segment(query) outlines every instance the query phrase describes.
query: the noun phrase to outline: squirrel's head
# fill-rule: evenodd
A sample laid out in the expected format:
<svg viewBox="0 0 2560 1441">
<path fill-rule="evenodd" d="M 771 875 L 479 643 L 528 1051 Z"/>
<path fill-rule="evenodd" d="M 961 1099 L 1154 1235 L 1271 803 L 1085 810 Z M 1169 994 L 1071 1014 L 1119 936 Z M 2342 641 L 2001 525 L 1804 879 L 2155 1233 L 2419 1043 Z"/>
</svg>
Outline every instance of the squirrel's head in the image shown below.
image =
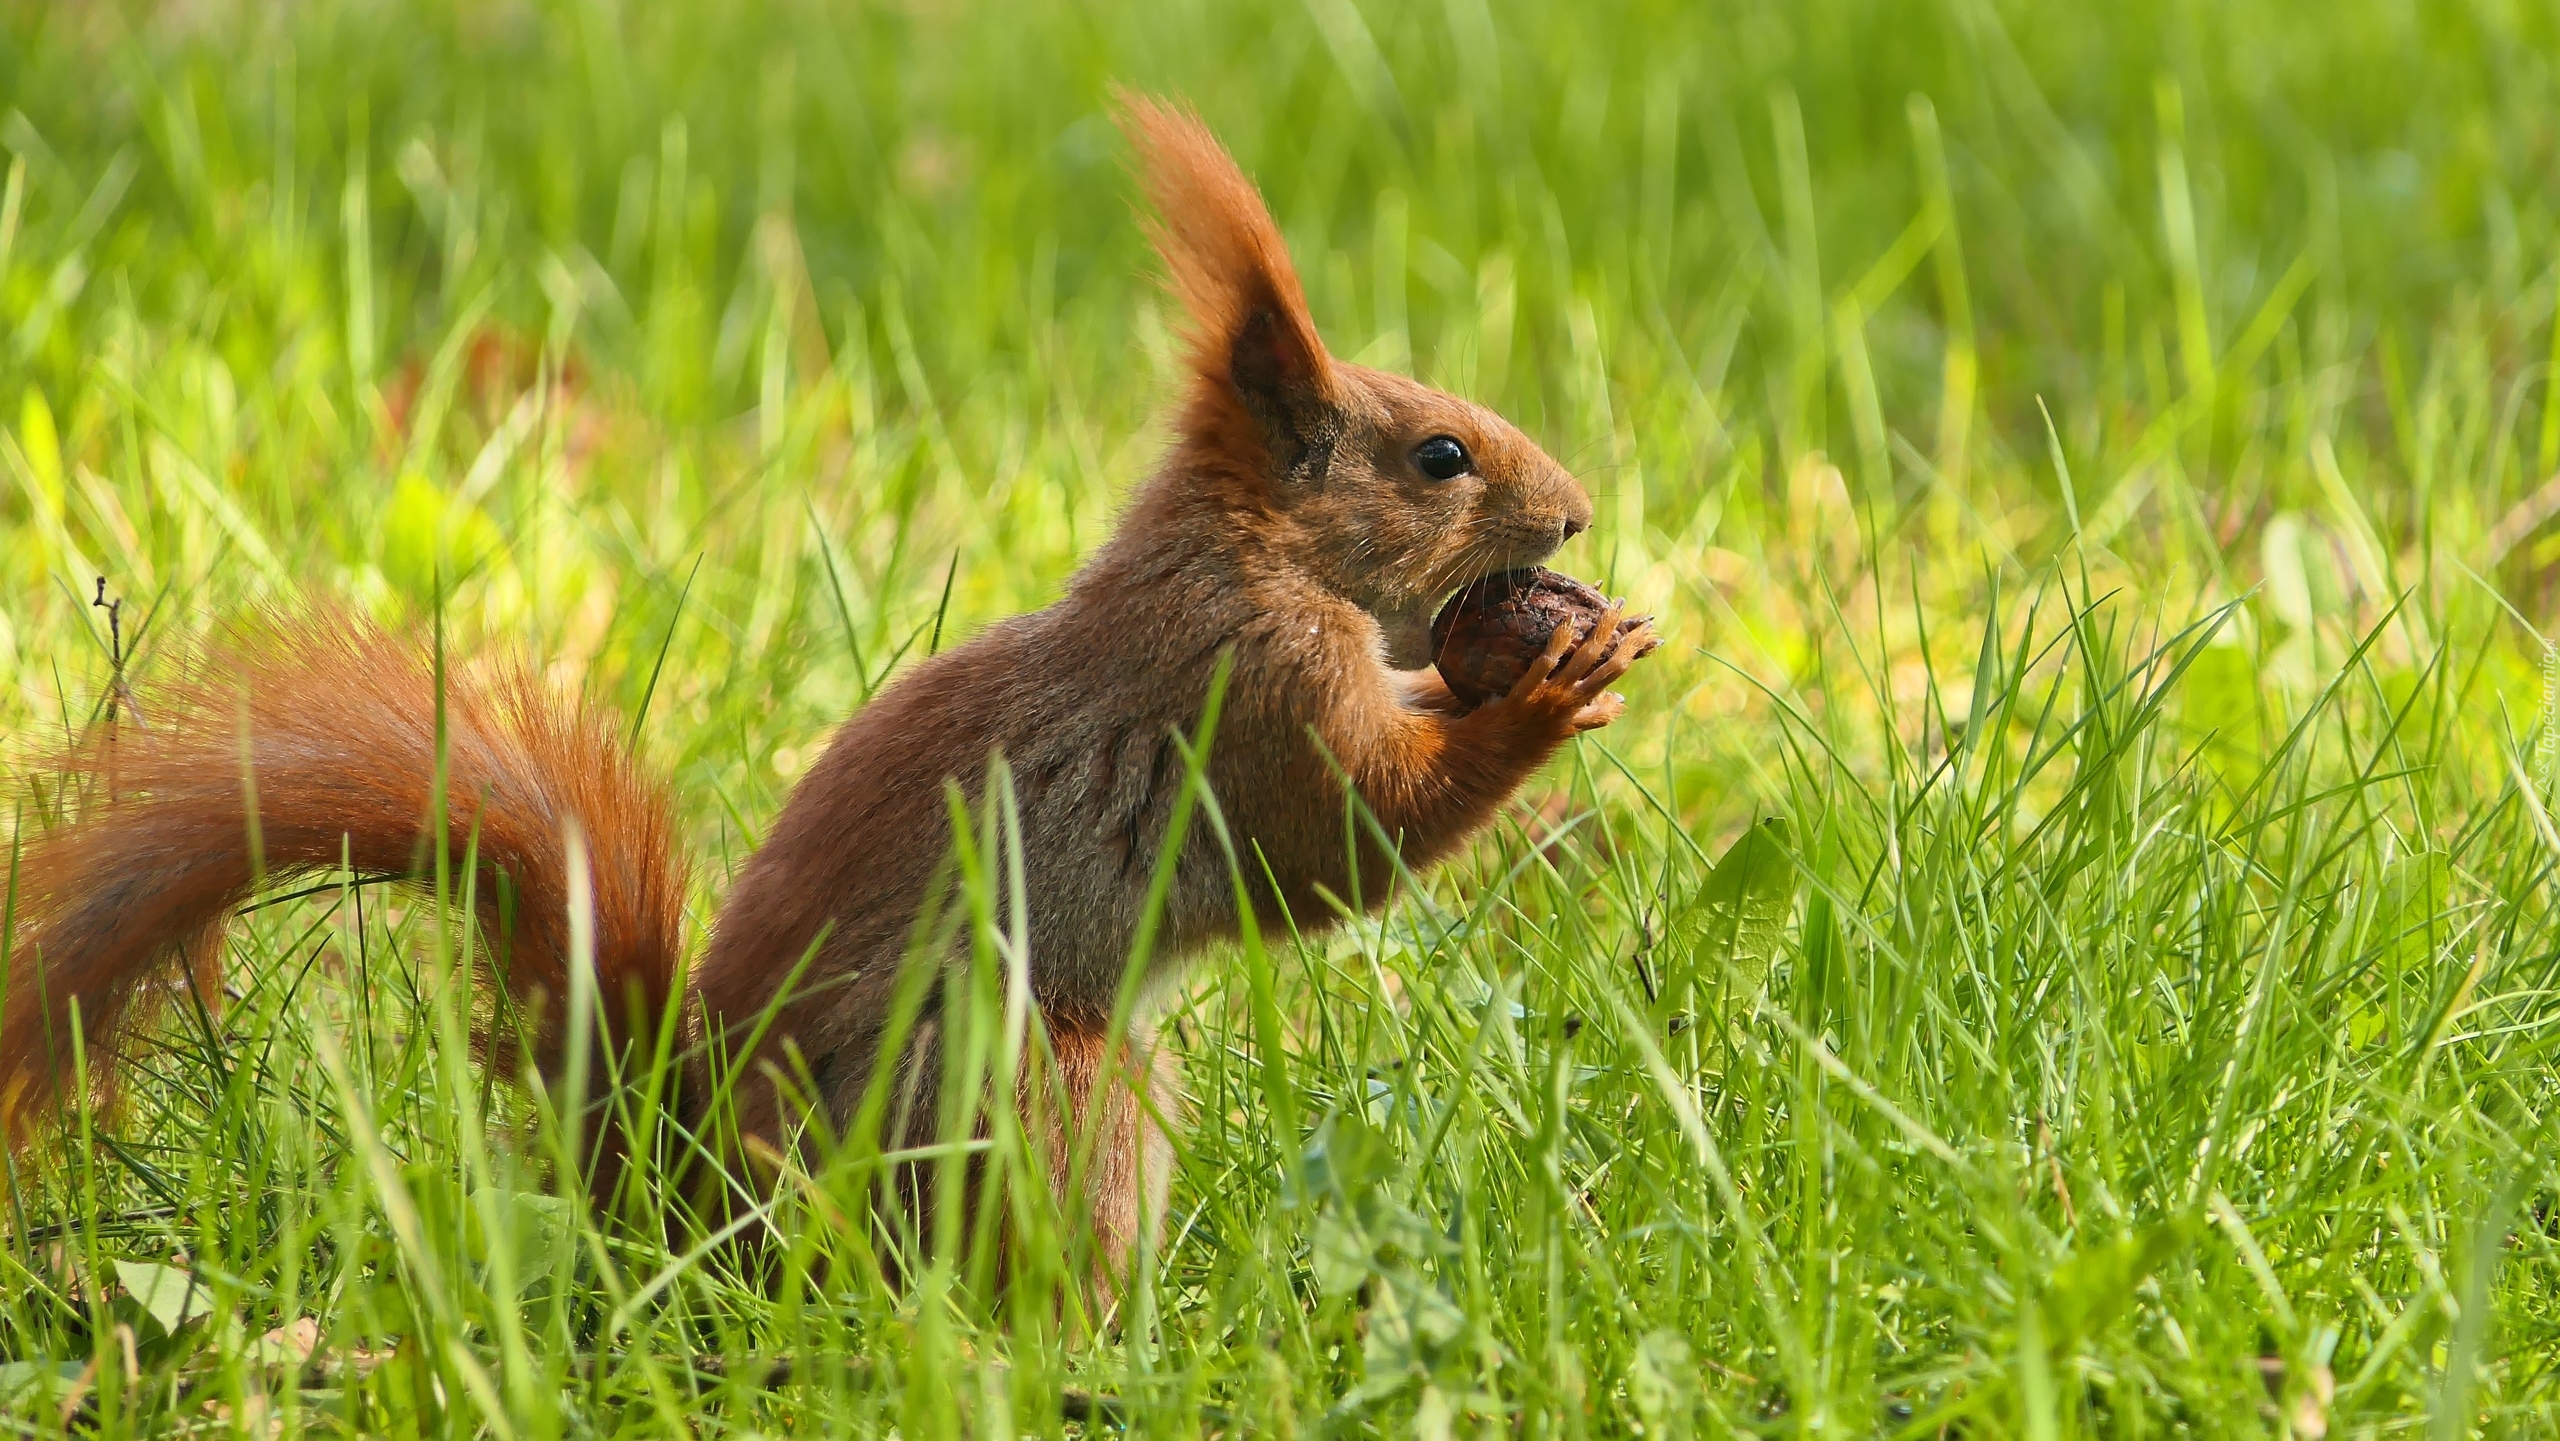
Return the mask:
<svg viewBox="0 0 2560 1441">
<path fill-rule="evenodd" d="M 1591 523 L 1592 503 L 1572 476 L 1515 427 L 1486 409 L 1410 379 L 1332 360 L 1318 335 L 1284 244 L 1256 189 L 1194 114 L 1166 103 L 1124 96 L 1123 125 L 1137 148 L 1155 214 L 1152 234 L 1184 311 L 1192 386 L 1180 437 L 1187 469 L 1240 509 L 1270 517 L 1269 536 L 1309 576 L 1367 609 L 1399 640 L 1445 596 L 1487 574 L 1538 562 Z"/>
</svg>

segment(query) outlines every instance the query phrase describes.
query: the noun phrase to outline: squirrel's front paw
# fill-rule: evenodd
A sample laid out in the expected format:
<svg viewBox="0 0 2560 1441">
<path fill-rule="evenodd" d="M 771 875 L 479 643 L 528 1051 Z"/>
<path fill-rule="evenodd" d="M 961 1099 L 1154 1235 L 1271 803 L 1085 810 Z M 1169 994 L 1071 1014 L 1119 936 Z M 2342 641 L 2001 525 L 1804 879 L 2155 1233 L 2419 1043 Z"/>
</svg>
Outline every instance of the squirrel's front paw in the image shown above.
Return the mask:
<svg viewBox="0 0 2560 1441">
<path fill-rule="evenodd" d="M 1649 617 L 1621 630 L 1624 602 L 1613 602 L 1594 627 L 1577 642 L 1574 625 L 1559 625 L 1544 649 L 1499 704 L 1540 720 L 1559 729 L 1576 733 L 1606 726 L 1624 712 L 1625 698 L 1607 689 L 1634 665 L 1660 645 Z"/>
</svg>

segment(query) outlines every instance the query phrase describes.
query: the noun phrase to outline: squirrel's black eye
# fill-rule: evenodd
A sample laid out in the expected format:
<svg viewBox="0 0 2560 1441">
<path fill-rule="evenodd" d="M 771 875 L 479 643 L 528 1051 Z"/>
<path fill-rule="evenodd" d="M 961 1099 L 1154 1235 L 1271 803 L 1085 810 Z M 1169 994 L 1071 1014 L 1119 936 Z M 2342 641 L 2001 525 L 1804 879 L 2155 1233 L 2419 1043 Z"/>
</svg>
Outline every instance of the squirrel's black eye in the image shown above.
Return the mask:
<svg viewBox="0 0 2560 1441">
<path fill-rule="evenodd" d="M 1472 458 L 1464 445 L 1453 437 L 1441 435 L 1429 438 L 1420 444 L 1414 452 L 1415 465 L 1427 476 L 1436 480 L 1450 480 L 1473 469 Z"/>
</svg>

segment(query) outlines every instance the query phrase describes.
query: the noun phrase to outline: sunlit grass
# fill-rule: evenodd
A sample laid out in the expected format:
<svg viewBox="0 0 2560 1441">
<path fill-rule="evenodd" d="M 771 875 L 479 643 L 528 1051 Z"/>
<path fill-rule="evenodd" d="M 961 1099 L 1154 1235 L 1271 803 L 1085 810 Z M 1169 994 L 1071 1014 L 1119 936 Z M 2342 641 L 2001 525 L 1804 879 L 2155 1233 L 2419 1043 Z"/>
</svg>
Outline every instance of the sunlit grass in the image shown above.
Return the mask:
<svg viewBox="0 0 2560 1441">
<path fill-rule="evenodd" d="M 420 624 L 438 604 L 457 657 L 520 653 L 623 714 L 679 785 L 702 923 L 831 725 L 932 645 L 1051 598 L 1157 452 L 1172 349 L 1102 99 L 1112 80 L 1191 96 L 1270 192 L 1333 347 L 1502 406 L 1586 479 L 1600 523 L 1558 560 L 1666 618 L 1625 722 L 1561 760 L 1498 831 L 1375 921 L 1211 956 L 1165 1020 L 1187 1062 L 1188 1120 L 1167 1245 L 1111 1317 L 1059 1310 L 1059 1267 L 1002 1296 L 961 1266 L 879 1283 L 863 1204 L 876 1156 L 818 1146 L 780 1198 L 785 1274 L 550 1195 L 559 1135 L 539 1101 L 474 1072 L 432 979 L 454 953 L 431 908 L 381 891 L 330 893 L 244 918 L 219 1019 L 177 1005 L 113 1111 L 15 1159 L 0 1303 L 0 1403 L 17 1429 L 539 1435 L 803 1429 L 919 1436 L 1113 1424 L 1153 1433 L 2231 1435 L 2541 1433 L 2554 1423 L 2555 720 L 2545 684 L 2558 491 L 2559 36 L 2549 15 L 2485 6 L 2000 7 L 1192 5 L 1137 9 L 509 4 L 0 6 L 0 717 L 16 764 L 102 715 L 115 675 L 101 577 L 143 686 L 227 610 L 321 593 Z M 60 798 L 19 763 L 20 826 L 43 825 Z"/>
</svg>

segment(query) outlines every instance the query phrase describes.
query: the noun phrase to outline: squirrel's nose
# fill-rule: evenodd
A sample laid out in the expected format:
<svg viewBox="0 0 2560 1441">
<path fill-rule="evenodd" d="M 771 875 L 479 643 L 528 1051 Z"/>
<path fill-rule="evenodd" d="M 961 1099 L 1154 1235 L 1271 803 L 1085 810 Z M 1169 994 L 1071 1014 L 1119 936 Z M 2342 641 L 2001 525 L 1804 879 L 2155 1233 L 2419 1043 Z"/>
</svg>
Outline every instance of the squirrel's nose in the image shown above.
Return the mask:
<svg viewBox="0 0 2560 1441">
<path fill-rule="evenodd" d="M 1594 518 L 1594 508 L 1587 494 L 1568 479 L 1559 488 L 1557 499 L 1561 501 L 1562 520 L 1560 545 L 1589 529 Z"/>
</svg>

